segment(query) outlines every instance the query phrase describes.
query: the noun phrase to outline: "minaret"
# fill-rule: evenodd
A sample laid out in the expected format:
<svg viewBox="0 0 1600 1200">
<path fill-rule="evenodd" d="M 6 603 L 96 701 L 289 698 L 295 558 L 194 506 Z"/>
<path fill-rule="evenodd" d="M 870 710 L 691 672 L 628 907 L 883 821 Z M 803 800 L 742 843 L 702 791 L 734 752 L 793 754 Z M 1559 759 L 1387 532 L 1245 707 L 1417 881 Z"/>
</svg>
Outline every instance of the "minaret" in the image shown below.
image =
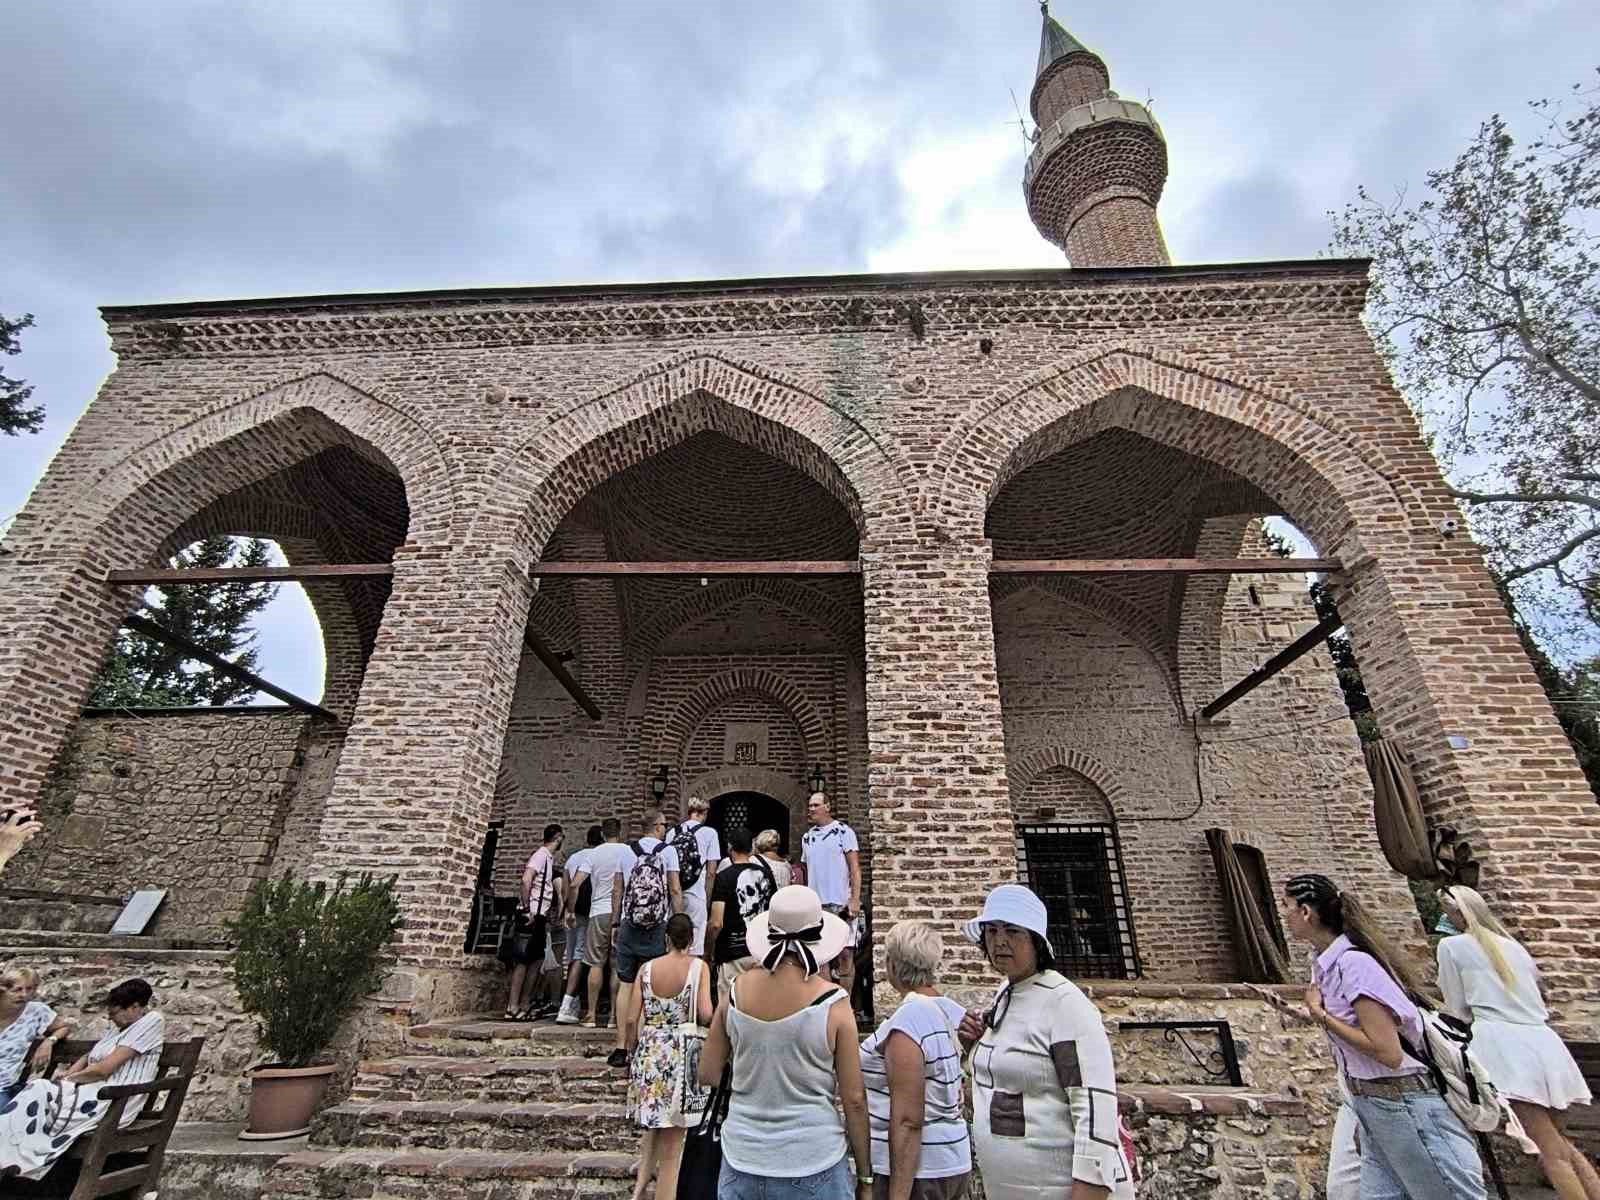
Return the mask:
<svg viewBox="0 0 1600 1200">
<path fill-rule="evenodd" d="M 1109 87 L 1109 73 L 1103 60 L 1076 40 L 1049 14 L 1047 1 L 1042 3 L 1043 29 L 1036 81 L 1029 104 L 1038 129 L 1035 146 L 1026 167 L 1023 183 L 1031 217 L 1042 236 L 1065 251 L 1072 267 L 1167 265 L 1170 260 L 1155 212 L 1168 172 L 1166 143 L 1158 125 L 1145 106 L 1121 99 Z"/>
</svg>

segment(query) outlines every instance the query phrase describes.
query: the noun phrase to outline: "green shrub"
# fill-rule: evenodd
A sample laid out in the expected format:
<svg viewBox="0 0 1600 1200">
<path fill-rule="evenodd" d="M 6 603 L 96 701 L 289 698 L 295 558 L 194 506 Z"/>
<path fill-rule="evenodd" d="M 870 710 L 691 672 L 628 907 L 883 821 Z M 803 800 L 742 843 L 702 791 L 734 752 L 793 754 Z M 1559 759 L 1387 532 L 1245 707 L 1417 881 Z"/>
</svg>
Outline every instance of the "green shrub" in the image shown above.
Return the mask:
<svg viewBox="0 0 1600 1200">
<path fill-rule="evenodd" d="M 298 881 L 288 872 L 279 880 L 262 880 L 255 885 L 240 916 L 229 923 L 228 930 L 237 943 L 233 961 L 234 982 L 245 1011 L 258 1018 L 257 1039 L 279 1065 L 310 1066 L 331 1043 L 343 1018 L 362 998 L 378 990 L 386 973 L 380 959 L 402 921 L 392 878 L 379 880 L 366 873 L 351 887 L 342 874 L 334 886 Z"/>
</svg>

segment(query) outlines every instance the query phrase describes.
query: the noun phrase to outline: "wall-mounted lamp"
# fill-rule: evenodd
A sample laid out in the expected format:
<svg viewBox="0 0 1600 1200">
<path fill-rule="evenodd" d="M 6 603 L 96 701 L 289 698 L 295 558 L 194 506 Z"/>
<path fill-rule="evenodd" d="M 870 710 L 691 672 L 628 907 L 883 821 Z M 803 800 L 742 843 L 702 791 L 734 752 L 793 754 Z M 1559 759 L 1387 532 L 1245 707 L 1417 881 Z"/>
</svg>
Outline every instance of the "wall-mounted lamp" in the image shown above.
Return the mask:
<svg viewBox="0 0 1600 1200">
<path fill-rule="evenodd" d="M 670 782 L 669 769 L 666 765 L 660 765 L 655 775 L 650 781 L 651 794 L 656 801 L 661 801 L 665 795 Z"/>
<path fill-rule="evenodd" d="M 824 792 L 827 781 L 820 764 L 816 764 L 813 768 L 809 781 L 811 793 Z"/>
</svg>

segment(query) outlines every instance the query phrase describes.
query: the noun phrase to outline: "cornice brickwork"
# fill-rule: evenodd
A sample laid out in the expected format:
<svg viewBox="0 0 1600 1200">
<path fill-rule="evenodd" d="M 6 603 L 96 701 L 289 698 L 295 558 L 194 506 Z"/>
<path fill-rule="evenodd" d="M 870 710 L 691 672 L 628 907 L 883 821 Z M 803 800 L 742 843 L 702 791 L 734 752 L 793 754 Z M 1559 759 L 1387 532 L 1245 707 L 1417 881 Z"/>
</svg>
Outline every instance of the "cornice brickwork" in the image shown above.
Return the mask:
<svg viewBox="0 0 1600 1200">
<path fill-rule="evenodd" d="M 822 334 L 902 328 L 920 321 L 931 327 L 986 327 L 1024 324 L 1073 329 L 1123 327 L 1181 321 L 1236 321 L 1359 313 L 1366 294 L 1366 279 L 1342 267 L 1323 275 L 1217 277 L 1142 281 L 1087 279 L 1081 284 L 899 287 L 889 290 L 783 292 L 651 299 L 516 301 L 498 295 L 475 302 L 469 295 L 420 304 L 374 297 L 371 304 L 307 305 L 263 312 L 232 311 L 146 318 L 136 309 L 114 310 L 106 315 L 113 348 L 120 358 L 161 358 L 251 354 L 297 354 L 379 349 L 473 348 L 530 344 L 584 344 L 745 334 Z"/>
</svg>

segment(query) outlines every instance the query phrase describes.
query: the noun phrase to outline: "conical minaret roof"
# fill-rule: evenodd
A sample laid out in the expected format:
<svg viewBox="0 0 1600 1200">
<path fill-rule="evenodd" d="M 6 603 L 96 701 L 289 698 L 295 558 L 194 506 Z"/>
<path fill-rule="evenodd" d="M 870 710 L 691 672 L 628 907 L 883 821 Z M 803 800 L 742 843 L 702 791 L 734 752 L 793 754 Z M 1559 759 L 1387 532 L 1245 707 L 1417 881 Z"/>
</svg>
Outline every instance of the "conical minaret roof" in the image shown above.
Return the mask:
<svg viewBox="0 0 1600 1200">
<path fill-rule="evenodd" d="M 1073 53 L 1092 53 L 1060 24 L 1049 12 L 1047 4 L 1042 4 L 1043 22 L 1040 51 L 1036 75 L 1043 75 L 1053 63 Z"/>
</svg>

